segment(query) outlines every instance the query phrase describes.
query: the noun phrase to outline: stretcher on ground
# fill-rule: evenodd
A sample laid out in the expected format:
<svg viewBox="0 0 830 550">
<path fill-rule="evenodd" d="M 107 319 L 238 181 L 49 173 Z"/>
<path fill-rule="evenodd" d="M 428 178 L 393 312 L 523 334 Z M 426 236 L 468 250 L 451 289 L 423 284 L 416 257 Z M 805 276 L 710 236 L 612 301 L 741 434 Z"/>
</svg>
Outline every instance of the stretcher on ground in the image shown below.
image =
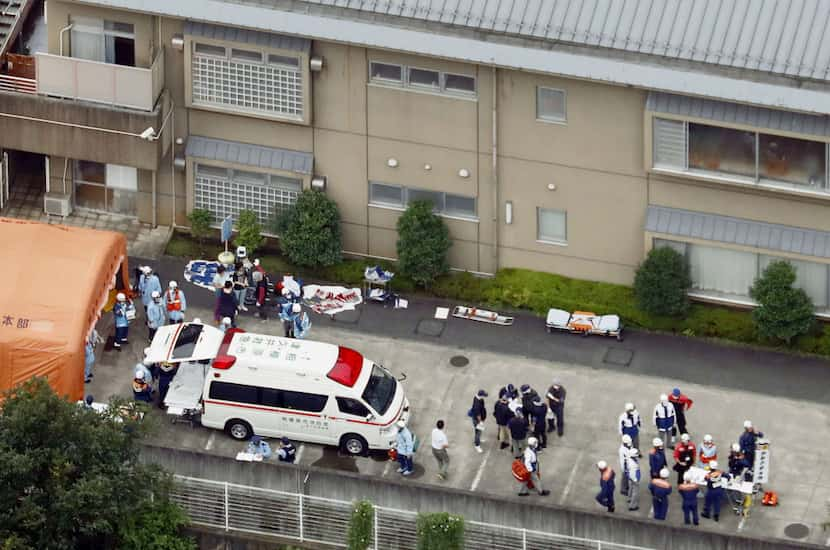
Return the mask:
<svg viewBox="0 0 830 550">
<path fill-rule="evenodd" d="M 585 336 L 596 335 L 615 337 L 621 342 L 623 338 L 622 333 L 623 326 L 618 315 L 597 315 L 592 312 L 578 311 L 570 312 L 563 310 L 551 308 L 548 312 L 546 320 L 546 330 L 551 333 L 555 330 L 581 334 Z"/>
<path fill-rule="evenodd" d="M 512 325 L 514 321 L 514 317 L 505 316 L 498 313 L 473 307 L 461 306 L 455 306 L 451 312 L 454 317 L 488 323 L 503 326 L 507 326 Z"/>
<path fill-rule="evenodd" d="M 167 408 L 167 413 L 171 418 L 171 423 L 183 422 L 188 423 L 193 427 L 197 422 L 202 411 L 201 402 L 206 373 L 208 366 L 195 362 L 184 362 L 179 364 L 178 368 L 165 397 L 164 404 Z"/>
</svg>

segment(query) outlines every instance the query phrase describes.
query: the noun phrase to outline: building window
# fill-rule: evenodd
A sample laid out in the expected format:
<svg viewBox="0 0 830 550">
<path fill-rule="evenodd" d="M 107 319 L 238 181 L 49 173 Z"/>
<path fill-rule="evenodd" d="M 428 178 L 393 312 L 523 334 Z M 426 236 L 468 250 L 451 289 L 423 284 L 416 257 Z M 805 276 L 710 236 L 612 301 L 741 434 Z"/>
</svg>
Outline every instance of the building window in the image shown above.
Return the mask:
<svg viewBox="0 0 830 550">
<path fill-rule="evenodd" d="M 653 118 L 653 168 L 707 175 L 715 175 L 746 183 L 756 184 L 769 187 L 797 189 L 828 193 L 828 147 L 826 143 L 755 132 L 659 118 Z"/>
<path fill-rule="evenodd" d="M 195 42 L 193 46 L 192 67 L 192 100 L 195 105 L 217 106 L 270 115 L 275 117 L 302 120 L 304 113 L 304 82 L 299 57 L 266 54 L 257 50 L 227 48 Z"/>
<path fill-rule="evenodd" d="M 755 280 L 771 262 L 781 260 L 788 261 L 796 270 L 796 280 L 793 286 L 803 289 L 817 308 L 828 308 L 830 293 L 828 271 L 828 264 L 791 259 L 777 256 L 688 243 L 654 238 L 653 247 L 667 246 L 684 255 L 689 263 L 693 291 L 706 292 L 738 300 L 749 300 L 749 289 Z"/>
<path fill-rule="evenodd" d="M 537 240 L 541 242 L 563 244 L 567 244 L 567 214 L 565 210 L 537 208 Z"/>
<path fill-rule="evenodd" d="M 137 169 L 133 167 L 79 160 L 74 162 L 75 202 L 77 207 L 134 217 L 137 215 L 136 200 L 138 182 Z"/>
<path fill-rule="evenodd" d="M 451 95 L 471 97 L 476 97 L 476 81 L 475 76 L 452 73 L 448 73 L 440 71 L 373 61 L 369 65 L 369 77 L 371 82 L 378 84 L 399 86 L 419 90 L 424 90 Z"/>
<path fill-rule="evenodd" d="M 194 208 L 208 209 L 213 215 L 213 223 L 218 226 L 224 218 L 229 215 L 236 221 L 240 211 L 248 209 L 255 212 L 260 223 L 267 228 L 275 212 L 280 211 L 296 203 L 298 195 L 302 188 L 302 180 L 273 174 L 229 169 L 208 165 L 198 164 L 195 171 L 194 188 Z"/>
<path fill-rule="evenodd" d="M 71 56 L 77 58 L 127 66 L 135 66 L 135 41 L 134 28 L 132 24 L 109 21 L 87 17 L 73 17 L 71 21 L 72 27 L 70 35 L 71 43 Z"/>
<path fill-rule="evenodd" d="M 403 208 L 417 200 L 425 200 L 431 202 L 436 213 L 447 216 L 473 219 L 477 219 L 476 201 L 474 197 L 461 196 L 443 192 L 404 187 L 375 182 L 370 182 L 370 205 Z"/>
<path fill-rule="evenodd" d="M 536 99 L 537 111 L 536 115 L 538 120 L 553 122 L 567 122 L 566 109 L 566 92 L 562 90 L 544 87 L 537 87 L 537 95 Z"/>
</svg>

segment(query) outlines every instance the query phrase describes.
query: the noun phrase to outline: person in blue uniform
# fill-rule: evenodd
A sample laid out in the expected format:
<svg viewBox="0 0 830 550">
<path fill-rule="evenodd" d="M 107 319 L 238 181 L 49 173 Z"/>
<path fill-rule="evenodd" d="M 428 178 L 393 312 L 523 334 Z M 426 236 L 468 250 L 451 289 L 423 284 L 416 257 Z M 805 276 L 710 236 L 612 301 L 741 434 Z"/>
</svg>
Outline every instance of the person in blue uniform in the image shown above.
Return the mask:
<svg viewBox="0 0 830 550">
<path fill-rule="evenodd" d="M 704 508 L 702 516 L 708 519 L 711 515 L 716 522 L 719 521 L 721 502 L 724 496 L 724 490 L 723 485 L 724 477 L 723 472 L 719 471 L 717 461 L 712 461 L 709 463 L 710 469 L 706 476 L 707 486 L 705 497 Z"/>
<path fill-rule="evenodd" d="M 668 481 L 669 475 L 669 469 L 663 468 L 660 473 L 660 477 L 652 480 L 649 484 L 649 490 L 652 495 L 652 500 L 654 515 L 654 519 L 659 520 L 665 520 L 668 512 L 669 504 L 669 496 L 673 489 Z"/>
<path fill-rule="evenodd" d="M 596 466 L 600 472 L 600 492 L 596 495 L 595 500 L 600 504 L 606 508 L 608 512 L 614 512 L 615 508 L 614 503 L 615 479 L 615 471 L 604 461 L 599 461 Z"/>
<path fill-rule="evenodd" d="M 689 525 L 692 520 L 695 526 L 699 525 L 698 507 L 697 498 L 699 490 L 698 486 L 690 480 L 693 478 L 691 472 L 684 472 L 683 481 L 678 487 L 678 491 L 681 497 L 682 503 L 682 509 L 684 517 L 684 524 Z"/>
<path fill-rule="evenodd" d="M 280 441 L 280 446 L 277 452 L 279 462 L 294 463 L 296 459 L 296 454 L 297 450 L 293 443 L 286 437 L 282 437 Z"/>
<path fill-rule="evenodd" d="M 653 439 L 653 446 L 649 453 L 650 478 L 653 479 L 659 478 L 661 470 L 667 467 L 667 462 L 662 438 L 658 437 Z"/>
</svg>

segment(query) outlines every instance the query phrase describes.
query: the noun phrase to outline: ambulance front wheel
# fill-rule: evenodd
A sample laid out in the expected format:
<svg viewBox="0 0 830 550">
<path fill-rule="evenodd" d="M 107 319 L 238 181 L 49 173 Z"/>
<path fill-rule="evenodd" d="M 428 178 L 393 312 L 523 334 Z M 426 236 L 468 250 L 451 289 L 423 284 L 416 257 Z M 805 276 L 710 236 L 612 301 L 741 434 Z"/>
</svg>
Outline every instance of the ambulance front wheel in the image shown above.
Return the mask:
<svg viewBox="0 0 830 550">
<path fill-rule="evenodd" d="M 246 421 L 238 419 L 232 419 L 227 422 L 225 428 L 226 433 L 236 440 L 244 441 L 249 439 L 253 434 L 252 427 Z"/>
<path fill-rule="evenodd" d="M 341 449 L 346 453 L 353 456 L 363 456 L 367 454 L 368 450 L 368 445 L 366 441 L 362 436 L 355 434 L 346 434 L 341 439 Z"/>
</svg>

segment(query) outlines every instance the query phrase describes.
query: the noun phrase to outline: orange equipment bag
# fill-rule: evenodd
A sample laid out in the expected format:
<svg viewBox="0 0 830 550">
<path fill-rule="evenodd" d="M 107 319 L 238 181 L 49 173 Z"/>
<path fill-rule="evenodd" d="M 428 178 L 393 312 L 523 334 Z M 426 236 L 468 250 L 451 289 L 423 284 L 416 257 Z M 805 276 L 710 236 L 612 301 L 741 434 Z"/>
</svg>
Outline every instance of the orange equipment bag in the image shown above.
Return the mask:
<svg viewBox="0 0 830 550">
<path fill-rule="evenodd" d="M 778 495 L 773 490 L 765 492 L 762 500 L 762 504 L 766 506 L 778 506 Z"/>
<path fill-rule="evenodd" d="M 388 454 L 389 460 L 394 461 L 396 461 L 398 457 L 398 454 L 396 449 L 392 448 L 393 449 L 389 449 Z"/>
<path fill-rule="evenodd" d="M 527 469 L 522 459 L 515 459 L 512 464 L 512 472 L 513 476 L 518 482 L 527 484 L 528 488 L 533 489 L 534 487 L 532 482 L 530 479 L 530 473 Z"/>
</svg>

